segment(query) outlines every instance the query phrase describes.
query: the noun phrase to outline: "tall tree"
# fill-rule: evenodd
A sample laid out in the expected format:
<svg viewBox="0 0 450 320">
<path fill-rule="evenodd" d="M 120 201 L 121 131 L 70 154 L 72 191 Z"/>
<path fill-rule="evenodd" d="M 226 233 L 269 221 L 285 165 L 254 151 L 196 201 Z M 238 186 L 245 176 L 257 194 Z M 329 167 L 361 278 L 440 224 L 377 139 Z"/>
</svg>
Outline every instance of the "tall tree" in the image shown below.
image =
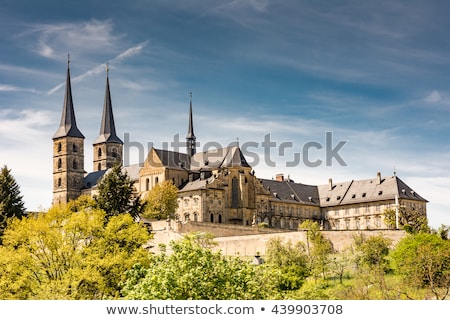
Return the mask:
<svg viewBox="0 0 450 320">
<path fill-rule="evenodd" d="M 11 169 L 10 171 L 5 164 L 1 169 L 0 176 L 0 236 L 2 235 L 8 219 L 13 217 L 20 218 L 25 214 L 25 209 L 23 199 L 22 201 L 23 196 L 21 195 L 20 188 L 18 184 L 11 173 Z M 0 241 L 1 244 L 1 238 Z"/>
<path fill-rule="evenodd" d="M 175 212 L 178 206 L 177 198 L 178 194 L 178 189 L 169 179 L 158 184 L 149 191 L 145 199 L 146 200 L 145 207 L 144 216 L 148 218 L 155 218 L 160 219 L 173 218 Z"/>
<path fill-rule="evenodd" d="M 142 212 L 143 208 L 139 197 L 135 196 L 133 183 L 127 173 L 120 164 L 117 164 L 109 171 L 104 175 L 98 184 L 98 195 L 94 196 L 94 198 L 98 205 L 98 207 L 106 212 L 106 218 L 108 219 L 119 214 L 128 213 L 133 217 L 137 217 Z"/>
<path fill-rule="evenodd" d="M 306 235 L 307 245 L 309 260 L 310 267 L 313 275 L 317 276 L 321 275 L 324 280 L 326 277 L 326 273 L 328 266 L 331 261 L 331 255 L 335 252 L 332 242 L 324 236 L 322 232 L 320 231 L 320 227 L 318 223 L 310 220 L 305 220 L 299 227 L 300 230 L 306 230 Z"/>
</svg>

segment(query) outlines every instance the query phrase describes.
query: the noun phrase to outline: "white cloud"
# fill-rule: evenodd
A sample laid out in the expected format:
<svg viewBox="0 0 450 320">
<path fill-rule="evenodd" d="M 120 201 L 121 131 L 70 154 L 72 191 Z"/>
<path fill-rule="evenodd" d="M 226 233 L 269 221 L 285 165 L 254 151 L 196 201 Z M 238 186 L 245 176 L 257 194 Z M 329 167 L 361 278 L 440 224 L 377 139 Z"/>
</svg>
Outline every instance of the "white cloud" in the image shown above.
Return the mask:
<svg viewBox="0 0 450 320">
<path fill-rule="evenodd" d="M 35 93 L 37 92 L 35 89 L 31 88 L 23 88 L 11 85 L 4 84 L 0 84 L 0 92 L 30 92 Z"/>
<path fill-rule="evenodd" d="M 425 102 L 429 103 L 433 103 L 440 102 L 442 99 L 442 97 L 439 91 L 435 90 L 433 90 L 429 95 L 424 98 Z"/>
<path fill-rule="evenodd" d="M 35 41 L 33 45 L 33 50 L 43 57 L 55 59 L 61 58 L 61 53 L 66 51 L 75 53 L 82 52 L 96 52 L 100 50 L 106 50 L 117 46 L 118 40 L 123 37 L 120 35 L 114 35 L 112 22 L 108 20 L 106 21 L 92 20 L 87 22 L 75 23 L 45 24 L 34 25 L 28 30 L 18 36 L 23 37 L 32 36 Z"/>
</svg>

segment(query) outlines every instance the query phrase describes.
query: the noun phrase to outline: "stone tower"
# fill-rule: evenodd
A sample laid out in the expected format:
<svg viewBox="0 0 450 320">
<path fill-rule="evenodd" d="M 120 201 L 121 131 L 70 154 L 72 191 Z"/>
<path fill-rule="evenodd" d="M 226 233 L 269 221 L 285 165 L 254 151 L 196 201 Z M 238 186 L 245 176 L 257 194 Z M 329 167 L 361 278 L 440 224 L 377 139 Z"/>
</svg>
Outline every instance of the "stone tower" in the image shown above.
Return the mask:
<svg viewBox="0 0 450 320">
<path fill-rule="evenodd" d="M 69 201 L 75 199 L 81 195 L 81 190 L 83 186 L 83 180 L 85 172 L 84 167 L 84 136 L 77 127 L 75 116 L 72 96 L 70 76 L 70 61 L 68 58 L 67 65 L 67 74 L 63 108 L 60 125 L 53 137 L 53 204 L 67 203 Z"/>
<path fill-rule="evenodd" d="M 193 156 L 196 152 L 196 138 L 194 134 L 193 125 L 192 103 L 192 91 L 190 94 L 190 101 L 189 118 L 188 133 L 186 137 L 186 144 L 187 152 L 186 152 L 189 156 Z"/>
<path fill-rule="evenodd" d="M 106 81 L 106 86 L 103 110 L 100 132 L 93 144 L 93 149 L 94 153 L 93 158 L 93 171 L 98 171 L 105 170 L 112 167 L 117 163 L 121 163 L 123 154 L 123 142 L 116 134 L 116 132 L 113 114 L 109 81 L 109 68 L 107 65 L 106 74 L 107 72 Z"/>
</svg>

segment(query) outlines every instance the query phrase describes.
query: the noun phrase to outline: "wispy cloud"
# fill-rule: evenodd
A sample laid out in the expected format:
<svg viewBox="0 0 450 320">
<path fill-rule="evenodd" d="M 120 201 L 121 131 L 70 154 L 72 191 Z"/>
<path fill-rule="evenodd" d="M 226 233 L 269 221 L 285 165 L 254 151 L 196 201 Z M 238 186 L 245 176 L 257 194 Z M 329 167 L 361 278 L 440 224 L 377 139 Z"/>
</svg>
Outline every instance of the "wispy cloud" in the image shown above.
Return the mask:
<svg viewBox="0 0 450 320">
<path fill-rule="evenodd" d="M 26 31 L 20 34 L 18 37 L 32 37 L 36 39 L 33 44 L 33 51 L 37 52 L 40 56 L 53 59 L 61 59 L 61 50 L 67 50 L 67 52 L 96 52 L 100 49 L 105 50 L 109 48 L 115 48 L 119 39 L 124 36 L 114 34 L 113 29 L 113 23 L 109 20 L 104 21 L 96 20 L 92 20 L 87 22 L 77 23 L 43 24 L 33 25 Z"/>
<path fill-rule="evenodd" d="M 0 84 L 0 92 L 26 92 L 37 93 L 37 90 L 33 88 L 24 88 L 11 85 L 4 84 Z"/>
<path fill-rule="evenodd" d="M 140 53 L 146 45 L 147 45 L 148 41 L 144 41 L 132 47 L 127 49 L 108 62 L 112 64 L 121 62 L 124 60 Z M 88 77 L 104 72 L 105 68 L 105 64 L 100 64 L 82 74 L 72 78 L 71 81 L 74 82 L 82 81 Z M 63 82 L 54 87 L 47 92 L 47 95 L 51 95 L 57 91 L 66 84 Z"/>
</svg>

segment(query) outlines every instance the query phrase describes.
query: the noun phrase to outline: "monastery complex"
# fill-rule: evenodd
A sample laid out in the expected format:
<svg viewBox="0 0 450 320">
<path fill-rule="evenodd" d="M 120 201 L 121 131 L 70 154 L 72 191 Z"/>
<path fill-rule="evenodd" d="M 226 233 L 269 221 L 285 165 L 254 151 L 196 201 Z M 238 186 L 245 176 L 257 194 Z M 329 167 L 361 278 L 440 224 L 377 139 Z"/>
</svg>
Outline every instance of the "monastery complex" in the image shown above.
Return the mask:
<svg viewBox="0 0 450 320">
<path fill-rule="evenodd" d="M 136 193 L 143 196 L 157 184 L 170 179 L 179 189 L 177 219 L 181 223 L 197 225 L 201 223 L 248 226 L 254 226 L 264 222 L 271 228 L 294 230 L 305 220 L 317 221 L 324 230 L 384 230 L 389 228 L 385 223 L 383 213 L 385 209 L 392 208 L 397 209 L 401 206 L 409 207 L 425 215 L 427 201 L 397 176 L 383 176 L 377 173 L 365 180 L 352 180 L 340 182 L 329 179 L 328 183 L 321 185 L 308 185 L 293 181 L 281 173 L 274 179 L 257 178 L 238 145 L 206 152 L 196 152 L 196 137 L 194 133 L 192 102 L 191 97 L 189 108 L 186 142 L 186 153 L 177 152 L 152 148 L 143 163 L 123 167 L 133 181 Z M 64 101 L 60 125 L 53 137 L 53 204 L 65 203 L 84 194 L 95 194 L 97 183 L 108 170 L 123 159 L 123 141 L 116 135 L 113 113 L 108 72 L 106 78 L 106 89 L 99 135 L 92 144 L 93 160 L 93 172 L 86 172 L 84 166 L 85 138 L 77 126 L 72 95 L 69 62 L 68 65 Z"/>
</svg>

